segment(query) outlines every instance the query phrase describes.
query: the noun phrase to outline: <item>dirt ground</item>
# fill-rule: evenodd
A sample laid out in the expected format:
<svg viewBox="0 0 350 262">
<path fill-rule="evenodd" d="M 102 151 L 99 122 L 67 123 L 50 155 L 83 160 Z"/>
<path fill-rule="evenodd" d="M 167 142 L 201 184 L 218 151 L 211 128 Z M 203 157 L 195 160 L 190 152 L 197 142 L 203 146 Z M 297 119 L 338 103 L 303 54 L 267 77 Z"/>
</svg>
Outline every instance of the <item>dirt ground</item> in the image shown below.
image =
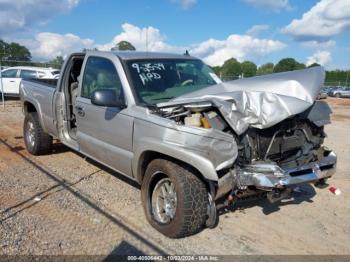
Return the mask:
<svg viewBox="0 0 350 262">
<path fill-rule="evenodd" d="M 133 182 L 87 159 L 58 143 L 54 144 L 54 151 L 51 155 L 36 157 L 29 155 L 24 148 L 22 129 L 23 116 L 16 102 L 9 103 L 5 110 L 0 110 L 0 254 L 34 254 L 38 255 L 67 254 L 89 254 L 106 256 L 110 254 L 201 254 L 223 255 L 234 254 L 350 254 L 350 141 L 349 137 L 350 121 L 350 100 L 327 98 L 334 111 L 333 123 L 325 128 L 329 136 L 325 143 L 339 155 L 338 171 L 329 183 L 342 191 L 341 195 L 335 196 L 327 189 L 319 189 L 309 185 L 301 187 L 299 191 L 293 193 L 294 200 L 284 203 L 270 204 L 264 199 L 240 203 L 238 211 L 222 213 L 218 226 L 214 229 L 205 229 L 196 235 L 183 239 L 175 240 L 164 237 L 149 226 L 143 213 L 138 186 Z"/>
</svg>

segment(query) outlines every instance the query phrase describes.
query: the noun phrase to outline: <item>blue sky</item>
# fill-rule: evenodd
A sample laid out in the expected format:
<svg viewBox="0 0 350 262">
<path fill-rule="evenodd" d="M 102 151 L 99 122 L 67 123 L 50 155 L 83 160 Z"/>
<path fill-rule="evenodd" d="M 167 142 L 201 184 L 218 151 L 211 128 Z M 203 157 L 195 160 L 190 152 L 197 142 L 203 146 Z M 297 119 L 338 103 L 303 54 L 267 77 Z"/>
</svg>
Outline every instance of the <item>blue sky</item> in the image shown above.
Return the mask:
<svg viewBox="0 0 350 262">
<path fill-rule="evenodd" d="M 97 0 L 24 0 L 20 1 L 10 0 L 0 0 L 0 37 L 8 41 L 17 41 L 29 47 L 35 60 L 47 60 L 59 55 L 63 55 L 86 48 L 98 47 L 103 50 L 107 50 L 120 40 L 129 40 L 140 50 L 146 49 L 146 33 L 150 42 L 148 47 L 150 51 L 183 52 L 188 48 L 193 55 L 198 56 L 211 65 L 221 65 L 227 58 L 234 57 L 241 61 L 251 60 L 258 64 L 269 62 L 275 62 L 284 57 L 294 57 L 302 63 L 318 62 L 330 69 L 338 68 L 345 69 L 350 68 L 350 0 L 185 0 L 131 0 L 127 1 Z"/>
</svg>

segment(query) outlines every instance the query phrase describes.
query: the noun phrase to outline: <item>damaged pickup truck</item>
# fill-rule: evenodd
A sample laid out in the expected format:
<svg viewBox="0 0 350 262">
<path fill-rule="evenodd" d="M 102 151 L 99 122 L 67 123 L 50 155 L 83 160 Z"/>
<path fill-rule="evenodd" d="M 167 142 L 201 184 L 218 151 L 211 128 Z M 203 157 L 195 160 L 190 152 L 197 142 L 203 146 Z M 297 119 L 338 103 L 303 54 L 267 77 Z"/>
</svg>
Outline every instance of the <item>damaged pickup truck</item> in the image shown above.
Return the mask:
<svg viewBox="0 0 350 262">
<path fill-rule="evenodd" d="M 271 202 L 280 200 L 287 196 L 295 186 L 305 183 L 323 183 L 334 174 L 336 166 L 336 154 L 322 145 L 325 137 L 324 126 L 330 122 L 331 111 L 326 102 L 315 101 L 325 77 L 324 69 L 317 67 L 303 70 L 245 79 L 222 83 L 212 70 L 201 61 L 191 56 L 154 53 L 130 52 L 109 52 L 90 51 L 71 55 L 65 62 L 59 82 L 40 80 L 22 81 L 20 92 L 25 117 L 24 124 L 24 137 L 27 150 L 34 155 L 51 153 L 53 138 L 59 139 L 63 144 L 108 167 L 137 181 L 141 186 L 141 194 L 144 210 L 149 223 L 160 232 L 169 237 L 176 238 L 194 234 L 204 226 L 213 227 L 216 221 L 218 200 L 234 200 L 258 194 L 266 195 Z"/>
</svg>

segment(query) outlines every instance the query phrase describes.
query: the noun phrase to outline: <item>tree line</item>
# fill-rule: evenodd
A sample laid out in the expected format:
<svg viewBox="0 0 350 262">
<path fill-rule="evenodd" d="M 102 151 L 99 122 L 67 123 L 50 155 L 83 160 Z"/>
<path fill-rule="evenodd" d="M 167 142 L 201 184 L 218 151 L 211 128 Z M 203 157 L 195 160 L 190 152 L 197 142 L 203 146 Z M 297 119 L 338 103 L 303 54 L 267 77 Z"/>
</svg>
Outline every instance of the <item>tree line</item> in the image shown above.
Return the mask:
<svg viewBox="0 0 350 262">
<path fill-rule="evenodd" d="M 49 66 L 55 68 L 60 69 L 63 64 L 64 60 L 63 56 L 58 56 L 54 59 L 50 61 L 44 63 L 40 63 L 32 61 L 32 57 L 31 53 L 28 48 L 24 46 L 14 42 L 8 43 L 0 39 L 0 61 L 2 66 L 10 66 L 8 67 L 15 66 L 36 66 L 40 67 L 44 65 L 44 66 L 49 67 Z"/>
<path fill-rule="evenodd" d="M 258 66 L 252 61 L 245 61 L 241 63 L 236 58 L 227 59 L 222 66 L 212 67 L 216 74 L 224 80 L 232 80 L 244 77 L 250 77 L 280 72 L 290 71 L 307 68 L 305 64 L 299 62 L 293 58 L 284 58 L 275 64 L 271 62 Z M 26 65 L 35 66 L 42 66 L 44 63 L 37 63 L 32 61 L 32 56 L 27 47 L 14 42 L 8 43 L 0 39 L 0 60 L 2 65 L 11 66 L 15 66 L 22 62 Z M 350 82 L 349 75 L 350 71 L 340 70 L 333 70 L 331 71 L 326 71 L 326 82 L 344 85 L 345 82 Z M 129 41 L 121 41 L 111 48 L 111 51 L 123 50 L 122 51 L 128 50 L 131 51 L 135 51 L 136 49 Z M 44 64 L 54 68 L 60 69 L 65 59 L 61 56 L 57 56 L 56 58 Z M 308 67 L 320 66 L 316 63 L 312 63 Z M 87 52 L 87 49 L 82 50 Z M 97 50 L 96 48 L 92 50 Z"/>
<path fill-rule="evenodd" d="M 235 58 L 231 58 L 226 60 L 222 66 L 213 67 L 213 69 L 217 75 L 219 75 L 224 81 L 233 80 L 244 77 L 250 77 L 269 74 L 274 73 L 290 71 L 308 68 L 317 66 L 321 66 L 317 63 L 314 63 L 308 66 L 304 64 L 299 62 L 293 58 L 284 58 L 280 60 L 277 64 L 270 63 L 266 63 L 260 66 L 258 66 L 254 63 L 250 61 L 245 61 L 241 63 Z M 333 70 L 331 71 L 326 71 L 326 78 L 325 82 L 329 85 L 350 85 L 350 70 Z"/>
</svg>

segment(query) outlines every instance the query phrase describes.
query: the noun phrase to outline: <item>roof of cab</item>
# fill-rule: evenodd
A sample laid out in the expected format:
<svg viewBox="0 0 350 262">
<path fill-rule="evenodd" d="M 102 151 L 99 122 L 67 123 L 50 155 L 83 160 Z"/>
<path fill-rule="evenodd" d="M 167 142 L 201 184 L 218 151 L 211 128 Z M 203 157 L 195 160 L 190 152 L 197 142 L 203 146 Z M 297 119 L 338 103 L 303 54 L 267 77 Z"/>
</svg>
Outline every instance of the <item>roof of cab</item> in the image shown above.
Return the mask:
<svg viewBox="0 0 350 262">
<path fill-rule="evenodd" d="M 117 56 L 121 59 L 124 60 L 153 59 L 196 59 L 198 58 L 193 57 L 189 55 L 181 54 L 164 53 L 158 52 L 151 52 L 131 51 L 111 51 L 107 52 L 107 51 L 104 53 L 111 53 Z M 95 53 L 101 52 L 105 52 L 103 51 L 89 51 Z"/>
</svg>

